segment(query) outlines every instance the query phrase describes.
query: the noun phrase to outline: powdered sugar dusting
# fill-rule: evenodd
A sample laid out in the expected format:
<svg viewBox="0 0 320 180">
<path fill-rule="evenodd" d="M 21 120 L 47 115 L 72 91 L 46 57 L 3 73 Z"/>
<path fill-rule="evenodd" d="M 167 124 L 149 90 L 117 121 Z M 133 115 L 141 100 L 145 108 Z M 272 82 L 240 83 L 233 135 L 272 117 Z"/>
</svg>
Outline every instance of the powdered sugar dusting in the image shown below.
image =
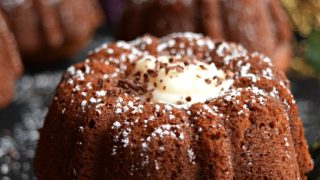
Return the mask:
<svg viewBox="0 0 320 180">
<path fill-rule="evenodd" d="M 151 151 L 158 151 L 165 154 L 171 148 L 162 143 L 167 141 L 185 148 L 182 155 L 193 167 L 197 162 L 196 149 L 190 145 L 190 141 L 201 141 L 201 133 L 207 132 L 205 128 L 198 125 L 197 121 L 203 119 L 212 120 L 208 127 L 217 131 L 223 129 L 229 117 L 222 105 L 234 107 L 235 115 L 247 118 L 254 107 L 263 107 L 267 105 L 271 98 L 281 100 L 288 109 L 293 105 L 290 101 L 282 99 L 280 92 L 287 88 L 286 82 L 277 75 L 268 58 L 256 53 L 250 53 L 240 45 L 223 42 L 215 42 L 202 34 L 186 33 L 176 33 L 157 39 L 148 35 L 129 42 L 122 42 L 104 44 L 92 52 L 90 59 L 81 64 L 74 65 L 68 69 L 62 84 L 71 89 L 71 102 L 79 102 L 82 112 L 94 109 L 97 117 L 112 116 L 109 134 L 112 136 L 112 147 L 109 155 L 114 159 L 123 155 L 133 156 L 133 154 L 125 154 L 129 152 L 138 152 L 140 160 L 131 166 L 130 176 L 139 168 L 143 169 L 150 165 L 156 170 L 161 169 L 162 165 L 158 159 L 153 159 Z M 168 89 L 165 79 L 154 69 L 148 68 L 144 71 L 133 71 L 140 59 L 151 58 L 156 62 L 159 57 L 166 57 L 168 61 L 158 61 L 154 66 L 162 66 L 166 75 L 171 78 L 184 70 L 183 68 L 191 64 L 196 64 L 201 69 L 208 69 L 207 64 L 213 64 L 223 72 L 225 77 L 232 80 L 231 85 L 224 89 L 216 96 L 212 96 L 201 101 L 192 102 L 192 94 L 186 94 L 185 101 L 191 102 L 187 105 L 164 102 L 152 101 L 153 94 L 147 83 L 152 82 L 152 89 L 162 88 L 162 90 Z M 202 79 L 201 74 L 195 74 L 206 84 L 219 83 L 222 79 L 214 75 Z M 270 90 L 260 86 L 261 81 L 272 81 L 279 85 Z M 253 165 L 250 159 L 250 150 L 245 150 L 249 166 Z M 150 81 L 150 79 L 160 76 L 154 81 Z M 213 140 L 221 138 L 213 136 Z M 184 83 L 191 83 L 186 79 Z M 202 62 L 200 65 L 194 62 Z"/>
</svg>

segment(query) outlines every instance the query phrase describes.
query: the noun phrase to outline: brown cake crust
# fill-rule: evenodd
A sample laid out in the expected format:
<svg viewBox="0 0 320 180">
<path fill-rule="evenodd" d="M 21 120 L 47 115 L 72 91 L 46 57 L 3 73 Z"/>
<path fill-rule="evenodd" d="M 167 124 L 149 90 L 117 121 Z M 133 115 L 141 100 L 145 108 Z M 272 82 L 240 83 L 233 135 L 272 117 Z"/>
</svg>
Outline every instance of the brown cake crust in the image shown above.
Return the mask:
<svg viewBox="0 0 320 180">
<path fill-rule="evenodd" d="M 192 33 L 177 33 L 158 39 L 151 36 L 145 36 L 128 43 L 124 42 L 105 44 L 90 54 L 85 62 L 77 64 L 69 68 L 58 87 L 41 132 L 35 159 L 36 176 L 41 179 L 189 179 L 305 179 L 305 174 L 312 169 L 313 164 L 308 152 L 302 125 L 297 112 L 297 107 L 289 89 L 289 83 L 285 75 L 274 68 L 268 58 L 258 53 L 251 53 L 239 45 L 218 41 Z M 214 62 L 217 67 L 224 70 L 234 81 L 232 88 L 216 98 L 184 108 L 164 103 L 155 103 L 142 100 L 135 85 L 124 86 L 120 82 L 127 79 L 135 64 L 139 59 L 149 55 L 156 56 L 169 55 L 179 58 L 194 59 L 207 63 Z"/>
<path fill-rule="evenodd" d="M 0 51 L 1 49 L 0 58 L 0 77 L 1 81 L 0 88 L 0 108 L 2 108 L 8 104 L 11 100 L 13 93 L 14 83 L 16 79 L 20 76 L 23 70 L 19 54 L 18 54 L 16 45 L 13 36 L 10 31 L 6 22 L 6 20 L 3 15 L 2 11 L 0 9 Z"/>
<path fill-rule="evenodd" d="M 290 44 L 291 36 L 290 26 L 287 17 L 278 0 L 271 0 L 267 1 L 263 0 L 177 0 L 173 1 L 167 0 L 130 0 L 128 3 L 121 21 L 118 36 L 121 39 L 128 40 L 133 39 L 138 36 L 147 33 L 160 37 L 175 32 L 201 32 L 215 39 L 222 39 L 243 44 L 245 48 L 251 51 L 256 51 L 264 53 L 270 57 L 278 68 L 283 70 L 288 67 L 291 56 Z"/>
<path fill-rule="evenodd" d="M 19 49 L 24 58 L 26 63 L 34 65 L 35 64 L 43 65 L 57 60 L 65 58 L 73 54 L 84 46 L 85 43 L 89 40 L 96 28 L 100 23 L 102 18 L 100 9 L 96 0 L 35 0 L 13 1 L 4 0 L 0 2 L 0 8 L 4 11 L 10 26 L 18 44 Z"/>
</svg>

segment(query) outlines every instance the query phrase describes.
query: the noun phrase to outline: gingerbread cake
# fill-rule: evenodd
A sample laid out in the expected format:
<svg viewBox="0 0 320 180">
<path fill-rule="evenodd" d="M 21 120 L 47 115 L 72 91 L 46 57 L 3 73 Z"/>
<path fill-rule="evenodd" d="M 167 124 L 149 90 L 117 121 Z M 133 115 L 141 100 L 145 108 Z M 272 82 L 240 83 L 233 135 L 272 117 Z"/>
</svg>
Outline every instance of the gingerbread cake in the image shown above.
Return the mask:
<svg viewBox="0 0 320 180">
<path fill-rule="evenodd" d="M 187 31 L 200 32 L 210 36 L 216 39 L 224 39 L 228 41 L 241 43 L 247 50 L 261 52 L 269 56 L 273 60 L 275 65 L 281 69 L 285 69 L 289 64 L 291 53 L 290 47 L 291 33 L 287 17 L 278 0 L 183 0 L 128 0 L 120 24 L 118 35 L 120 39 L 128 40 L 133 39 L 140 35 L 147 33 L 158 36 L 162 36 L 170 33 Z"/>
<path fill-rule="evenodd" d="M 14 82 L 21 74 L 23 69 L 19 54 L 17 50 L 16 44 L 12 34 L 8 27 L 8 26 L 1 10 L 0 11 L 0 81 L 1 79 L 0 88 L 0 108 L 2 108 L 7 105 L 10 101 L 12 97 L 13 94 Z"/>
<path fill-rule="evenodd" d="M 35 64 L 39 63 L 42 65 L 52 61 L 65 58 L 71 55 L 83 47 L 85 43 L 89 40 L 96 28 L 100 24 L 101 16 L 100 9 L 96 0 L 0 0 L 0 7 L 4 12 L 17 42 L 20 51 L 24 58 L 26 63 Z"/>
<path fill-rule="evenodd" d="M 71 66 L 64 74 L 48 113 L 43 127 L 40 131 L 40 137 L 35 159 L 35 170 L 38 179 L 211 179 L 305 179 L 313 164 L 308 152 L 303 130 L 295 102 L 289 88 L 289 82 L 283 73 L 276 70 L 268 57 L 258 53 L 252 53 L 237 44 L 213 40 L 200 34 L 186 33 L 176 33 L 158 39 L 152 36 L 144 36 L 130 42 L 121 41 L 105 44 L 93 51 L 84 62 Z"/>
</svg>

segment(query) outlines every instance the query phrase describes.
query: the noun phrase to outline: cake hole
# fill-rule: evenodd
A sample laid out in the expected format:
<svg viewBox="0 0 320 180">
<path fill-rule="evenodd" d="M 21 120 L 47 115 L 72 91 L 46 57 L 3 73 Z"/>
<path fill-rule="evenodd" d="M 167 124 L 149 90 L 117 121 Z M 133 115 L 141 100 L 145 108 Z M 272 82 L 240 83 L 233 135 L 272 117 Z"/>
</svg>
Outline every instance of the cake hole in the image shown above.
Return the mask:
<svg viewBox="0 0 320 180">
<path fill-rule="evenodd" d="M 171 176 L 172 179 L 178 179 L 176 178 L 180 176 L 178 176 L 176 171 L 174 171 Z"/>
<path fill-rule="evenodd" d="M 260 129 L 265 127 L 265 124 L 264 123 L 260 123 L 259 127 Z"/>
<path fill-rule="evenodd" d="M 95 121 L 94 120 L 90 120 L 89 124 L 89 128 L 95 128 Z"/>
<path fill-rule="evenodd" d="M 241 148 L 245 146 L 244 142 L 241 142 L 240 145 Z"/>
<path fill-rule="evenodd" d="M 253 103 L 251 102 L 250 101 L 247 105 L 247 107 L 251 110 L 253 107 Z"/>
<path fill-rule="evenodd" d="M 249 118 L 251 125 L 254 125 L 255 124 L 255 120 L 251 117 Z"/>
<path fill-rule="evenodd" d="M 275 123 L 274 122 L 270 122 L 269 124 L 270 128 L 274 129 L 275 127 Z"/>
<path fill-rule="evenodd" d="M 82 66 L 78 69 L 81 70 L 83 72 L 85 72 L 85 66 Z"/>
<path fill-rule="evenodd" d="M 229 173 L 229 170 L 228 169 L 224 169 L 223 168 L 222 173 L 225 174 Z"/>
<path fill-rule="evenodd" d="M 215 141 L 216 140 L 220 139 L 221 138 L 221 134 L 219 133 L 211 135 L 211 139 Z"/>
</svg>

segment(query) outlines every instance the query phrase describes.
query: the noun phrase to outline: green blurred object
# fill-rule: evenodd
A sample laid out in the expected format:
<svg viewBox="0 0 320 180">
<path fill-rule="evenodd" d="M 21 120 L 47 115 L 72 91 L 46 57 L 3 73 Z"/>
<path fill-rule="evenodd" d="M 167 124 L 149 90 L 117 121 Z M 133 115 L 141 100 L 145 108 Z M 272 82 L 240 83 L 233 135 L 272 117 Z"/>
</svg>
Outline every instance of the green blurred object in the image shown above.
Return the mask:
<svg viewBox="0 0 320 180">
<path fill-rule="evenodd" d="M 311 32 L 307 39 L 306 44 L 304 56 L 305 56 L 307 62 L 314 68 L 315 72 L 319 77 L 320 73 L 320 31 L 315 31 Z"/>
<path fill-rule="evenodd" d="M 300 73 L 305 76 L 316 76 L 320 78 L 320 0 L 281 0 L 282 3 L 287 11 L 289 16 L 291 19 L 293 27 L 293 31 L 295 32 L 295 37 L 293 43 L 294 55 L 293 53 L 292 69 Z"/>
<path fill-rule="evenodd" d="M 314 29 L 320 29 L 320 0 L 281 0 L 282 3 L 286 9 L 288 13 L 291 18 L 293 26 L 295 31 L 299 32 L 301 36 L 305 37 L 309 35 L 313 30 Z"/>
</svg>

